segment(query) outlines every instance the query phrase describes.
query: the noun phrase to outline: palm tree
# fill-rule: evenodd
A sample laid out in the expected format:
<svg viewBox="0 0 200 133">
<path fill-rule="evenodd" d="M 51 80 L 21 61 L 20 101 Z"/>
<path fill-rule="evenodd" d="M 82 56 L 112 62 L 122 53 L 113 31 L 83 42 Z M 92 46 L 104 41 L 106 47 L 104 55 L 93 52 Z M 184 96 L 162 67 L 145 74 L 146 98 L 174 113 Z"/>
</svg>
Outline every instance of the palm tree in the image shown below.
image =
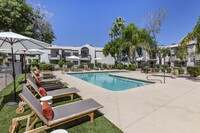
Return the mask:
<svg viewBox="0 0 200 133">
<path fill-rule="evenodd" d="M 164 57 L 164 64 L 165 62 L 165 57 L 170 54 L 170 48 L 169 47 L 165 47 L 161 49 L 162 57 L 163 59 Z"/>
<path fill-rule="evenodd" d="M 121 36 L 122 32 L 122 30 L 125 26 L 125 22 L 123 18 L 121 17 L 117 17 L 115 21 L 114 23 L 113 21 L 113 26 L 109 32 L 109 36 L 112 38 L 116 38 L 117 36 Z"/>
<path fill-rule="evenodd" d="M 189 32 L 187 36 L 184 38 L 183 39 L 180 43 L 182 45 L 186 45 L 191 41 L 196 41 L 196 53 L 198 53 L 199 55 L 200 51 L 200 17 L 199 17 L 197 22 L 194 28 L 193 27 L 193 31 Z"/>
<path fill-rule="evenodd" d="M 188 55 L 187 48 L 187 46 L 185 45 L 183 45 L 179 47 L 177 52 L 175 54 L 178 59 L 180 59 L 181 66 L 181 68 L 184 61 L 185 61 Z"/>
<path fill-rule="evenodd" d="M 149 40 L 150 36 L 146 30 L 144 29 L 140 29 L 142 30 L 138 29 L 138 28 L 134 23 L 130 23 L 128 26 L 123 29 L 122 34 L 122 38 L 124 42 L 122 47 L 121 47 L 123 52 L 126 52 L 128 56 L 130 61 L 131 61 L 131 57 L 132 57 L 132 61 L 135 61 L 136 55 L 136 51 L 140 57 L 142 53 L 141 52 L 141 48 L 143 47 L 147 49 L 147 45 L 146 45 L 148 42 L 148 38 Z"/>
</svg>

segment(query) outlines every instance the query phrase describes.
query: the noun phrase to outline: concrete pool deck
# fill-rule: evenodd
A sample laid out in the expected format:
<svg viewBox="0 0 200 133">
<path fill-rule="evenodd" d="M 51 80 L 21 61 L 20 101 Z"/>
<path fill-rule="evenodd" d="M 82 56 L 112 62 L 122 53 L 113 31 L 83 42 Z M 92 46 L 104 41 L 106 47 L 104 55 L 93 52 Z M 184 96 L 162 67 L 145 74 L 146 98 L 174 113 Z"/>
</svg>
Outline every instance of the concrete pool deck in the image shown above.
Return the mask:
<svg viewBox="0 0 200 133">
<path fill-rule="evenodd" d="M 192 133 L 199 133 L 200 131 L 199 125 L 200 121 L 200 82 L 196 82 L 185 78 L 178 78 L 174 79 L 170 78 L 166 78 L 166 84 L 157 83 L 149 85 L 127 90 L 121 91 L 110 91 L 67 74 L 62 74 L 59 70 L 53 73 L 58 77 L 63 79 L 63 82 L 67 82 L 69 85 L 69 87 L 77 87 L 80 91 L 79 95 L 84 99 L 88 98 L 92 98 L 104 106 L 100 111 L 113 123 L 120 128 L 123 132 L 128 133 Z M 133 72 L 126 72 L 116 73 L 115 75 L 138 79 L 145 80 L 147 75 L 138 71 Z M 153 77 L 159 79 L 164 79 L 161 77 Z"/>
</svg>

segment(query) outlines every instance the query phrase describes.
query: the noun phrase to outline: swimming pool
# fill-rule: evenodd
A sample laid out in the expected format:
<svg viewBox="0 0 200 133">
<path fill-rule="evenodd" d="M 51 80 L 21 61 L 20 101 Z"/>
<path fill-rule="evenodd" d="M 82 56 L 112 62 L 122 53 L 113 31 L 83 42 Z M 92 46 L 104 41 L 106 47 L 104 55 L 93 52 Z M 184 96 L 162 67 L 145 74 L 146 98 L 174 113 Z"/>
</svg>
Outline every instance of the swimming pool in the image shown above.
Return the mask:
<svg viewBox="0 0 200 133">
<path fill-rule="evenodd" d="M 152 84 L 151 82 L 147 82 L 143 81 L 129 79 L 113 76 L 109 75 L 110 72 L 98 72 L 94 73 L 71 73 L 69 74 L 75 77 L 83 80 L 96 85 L 104 88 L 109 90 L 116 91 L 126 90 L 132 88 L 134 88 L 146 85 Z"/>
</svg>

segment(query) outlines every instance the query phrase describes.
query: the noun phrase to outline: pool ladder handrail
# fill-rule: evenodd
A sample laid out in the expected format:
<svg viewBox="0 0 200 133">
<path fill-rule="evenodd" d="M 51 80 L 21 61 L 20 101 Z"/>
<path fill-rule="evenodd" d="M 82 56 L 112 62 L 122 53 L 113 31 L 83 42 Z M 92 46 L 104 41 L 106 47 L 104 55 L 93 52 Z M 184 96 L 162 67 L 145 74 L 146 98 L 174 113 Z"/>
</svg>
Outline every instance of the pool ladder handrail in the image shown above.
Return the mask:
<svg viewBox="0 0 200 133">
<path fill-rule="evenodd" d="M 149 76 L 153 76 L 154 75 L 149 75 L 145 78 L 148 80 L 152 80 L 159 81 L 162 83 L 162 80 L 158 79 L 149 79 Z"/>
</svg>

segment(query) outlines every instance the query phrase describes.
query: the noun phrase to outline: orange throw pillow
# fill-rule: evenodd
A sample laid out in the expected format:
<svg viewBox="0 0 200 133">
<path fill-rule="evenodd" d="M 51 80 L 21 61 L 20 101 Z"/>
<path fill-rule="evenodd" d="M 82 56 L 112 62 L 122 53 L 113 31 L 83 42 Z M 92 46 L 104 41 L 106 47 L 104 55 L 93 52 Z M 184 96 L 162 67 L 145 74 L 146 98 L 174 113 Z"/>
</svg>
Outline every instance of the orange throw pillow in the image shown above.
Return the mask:
<svg viewBox="0 0 200 133">
<path fill-rule="evenodd" d="M 38 87 L 41 87 L 41 79 L 38 75 L 36 78 L 36 83 Z"/>
<path fill-rule="evenodd" d="M 53 118 L 53 111 L 51 107 L 48 103 L 49 102 L 43 102 L 42 108 L 42 112 L 46 119 L 47 117 L 48 120 L 52 120 Z"/>
<path fill-rule="evenodd" d="M 41 80 L 40 76 L 37 76 L 36 79 L 38 82 L 41 82 Z"/>
<path fill-rule="evenodd" d="M 42 87 L 41 88 L 40 86 L 39 91 L 42 96 L 47 96 L 46 90 Z"/>
</svg>

